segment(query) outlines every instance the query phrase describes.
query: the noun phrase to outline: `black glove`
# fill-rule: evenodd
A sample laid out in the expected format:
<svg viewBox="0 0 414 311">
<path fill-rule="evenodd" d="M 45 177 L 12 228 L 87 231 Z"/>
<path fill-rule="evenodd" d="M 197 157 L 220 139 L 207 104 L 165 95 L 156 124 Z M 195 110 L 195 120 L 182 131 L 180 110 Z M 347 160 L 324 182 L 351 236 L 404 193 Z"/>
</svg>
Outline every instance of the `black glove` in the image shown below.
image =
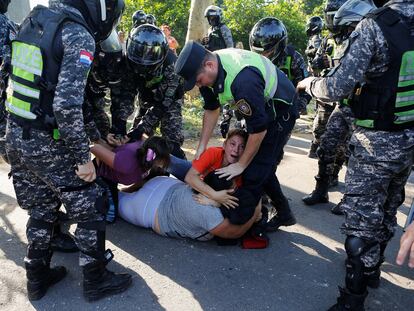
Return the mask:
<svg viewBox="0 0 414 311">
<path fill-rule="evenodd" d="M 133 141 L 139 140 L 141 139 L 143 134 L 144 134 L 144 130 L 142 126 L 139 124 L 136 128 L 129 131 L 127 135 Z"/>
<path fill-rule="evenodd" d="M 312 62 L 311 67 L 315 70 L 322 70 L 328 68 L 329 68 L 329 60 L 328 60 L 326 55 L 324 54 L 320 55 L 317 55 Z"/>
<path fill-rule="evenodd" d="M 126 135 L 126 127 L 127 121 L 125 120 L 117 119 L 113 119 L 112 122 L 112 126 L 110 132 L 111 133 L 118 135 L 122 135 L 122 136 Z"/>
</svg>

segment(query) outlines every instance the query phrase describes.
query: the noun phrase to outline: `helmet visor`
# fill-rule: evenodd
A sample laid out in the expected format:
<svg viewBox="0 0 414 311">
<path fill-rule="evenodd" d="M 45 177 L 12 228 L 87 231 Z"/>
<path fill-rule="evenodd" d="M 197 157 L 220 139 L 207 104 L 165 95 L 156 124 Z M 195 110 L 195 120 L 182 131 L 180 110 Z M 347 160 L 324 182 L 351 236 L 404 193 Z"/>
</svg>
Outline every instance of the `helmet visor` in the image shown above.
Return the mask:
<svg viewBox="0 0 414 311">
<path fill-rule="evenodd" d="M 106 53 L 110 53 L 122 51 L 122 47 L 117 33 L 114 28 L 108 38 L 101 42 L 100 45 L 101 50 Z"/>
<path fill-rule="evenodd" d="M 127 51 L 127 56 L 131 61 L 140 65 L 153 65 L 163 61 L 164 56 L 163 47 L 159 45 L 153 45 L 153 46 L 136 42 L 132 40 L 128 40 Z"/>
<path fill-rule="evenodd" d="M 104 40 L 110 36 L 112 30 L 118 25 L 121 19 L 122 14 L 124 10 L 125 6 L 124 0 L 100 0 L 101 13 L 100 11 L 101 18 L 99 38 L 99 42 L 100 41 Z"/>
</svg>

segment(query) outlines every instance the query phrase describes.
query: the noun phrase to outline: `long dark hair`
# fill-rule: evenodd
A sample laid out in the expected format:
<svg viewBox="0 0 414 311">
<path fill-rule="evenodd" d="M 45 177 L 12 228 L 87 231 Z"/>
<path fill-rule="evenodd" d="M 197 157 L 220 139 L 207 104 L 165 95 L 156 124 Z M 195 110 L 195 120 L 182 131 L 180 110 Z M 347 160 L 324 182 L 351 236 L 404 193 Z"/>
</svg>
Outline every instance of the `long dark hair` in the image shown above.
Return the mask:
<svg viewBox="0 0 414 311">
<path fill-rule="evenodd" d="M 167 142 L 164 138 L 157 136 L 153 136 L 144 141 L 143 145 L 137 151 L 137 157 L 139 162 L 141 166 L 142 171 L 144 172 L 148 170 L 152 167 L 154 160 L 161 160 L 164 164 L 164 169 L 168 166 L 170 162 L 170 150 L 169 146 Z M 156 157 L 151 157 L 151 159 L 147 159 L 147 155 L 152 155 L 153 153 Z M 148 152 L 150 148 L 152 151 Z"/>
</svg>

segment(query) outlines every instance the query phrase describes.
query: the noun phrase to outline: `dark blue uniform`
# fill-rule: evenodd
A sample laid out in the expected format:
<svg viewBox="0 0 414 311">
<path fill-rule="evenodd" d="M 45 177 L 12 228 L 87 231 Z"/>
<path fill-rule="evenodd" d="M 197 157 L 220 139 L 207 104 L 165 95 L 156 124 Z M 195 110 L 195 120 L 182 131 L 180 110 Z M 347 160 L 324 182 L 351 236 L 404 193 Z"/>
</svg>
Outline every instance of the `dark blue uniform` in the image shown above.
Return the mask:
<svg viewBox="0 0 414 311">
<path fill-rule="evenodd" d="M 235 102 L 242 100 L 248 103 L 251 109 L 251 115 L 243 115 L 246 121 L 246 129 L 249 134 L 257 133 L 267 130 L 266 134 L 257 153 L 250 164 L 243 172 L 243 187 L 251 192 L 259 202 L 259 200 L 264 191 L 268 194 L 278 210 L 279 215 L 284 213 L 283 207 L 287 207 L 286 213 L 290 212 L 286 199 L 282 191 L 278 180 L 275 174 L 276 165 L 283 153 L 283 148 L 287 141 L 290 133 L 293 128 L 295 121 L 299 116 L 296 106 L 286 104 L 280 101 L 272 100 L 266 101 L 264 97 L 265 82 L 259 70 L 254 67 L 246 67 L 237 75 L 232 84 L 231 89 Z M 217 94 L 223 92 L 224 81 L 226 74 L 219 60 L 219 67 L 218 76 L 216 81 L 212 88 L 206 87 L 201 87 L 200 92 L 203 97 L 205 102 L 204 109 L 209 110 L 215 110 L 220 107 Z M 282 71 L 277 69 L 278 77 L 278 86 L 275 97 L 283 99 L 288 103 L 292 103 L 295 92 L 295 88 Z"/>
</svg>

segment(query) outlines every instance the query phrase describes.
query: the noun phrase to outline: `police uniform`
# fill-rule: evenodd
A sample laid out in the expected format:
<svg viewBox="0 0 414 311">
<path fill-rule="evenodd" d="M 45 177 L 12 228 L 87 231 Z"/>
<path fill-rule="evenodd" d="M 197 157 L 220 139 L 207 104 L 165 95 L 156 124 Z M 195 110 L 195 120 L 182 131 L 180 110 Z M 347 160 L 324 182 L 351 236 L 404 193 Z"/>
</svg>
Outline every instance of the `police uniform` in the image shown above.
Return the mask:
<svg viewBox="0 0 414 311">
<path fill-rule="evenodd" d="M 82 111 L 83 94 L 95 47 L 94 39 L 87 30 L 86 24 L 76 9 L 59 3 L 51 3 L 51 10 L 38 5 L 23 23 L 16 41 L 13 42 L 13 49 L 20 52 L 12 55 L 12 75 L 10 79 L 6 105 L 10 115 L 6 137 L 6 148 L 9 155 L 14 187 L 19 205 L 28 212 L 30 217 L 27 226 L 28 252 L 25 260 L 27 269 L 46 257 L 50 264 L 50 253 L 49 249 L 53 223 L 57 221 L 57 211 L 63 202 L 69 216 L 79 223 L 74 236 L 81 251 L 79 264 L 84 265 L 95 261 L 103 255 L 103 251 L 98 244 L 103 242 L 102 235 L 105 231 L 103 213 L 104 201 L 101 196 L 102 191 L 96 183 L 86 183 L 75 174 L 75 167 L 90 162 L 89 141 L 84 131 Z M 39 30 L 31 27 L 31 19 L 44 26 L 43 39 L 39 41 L 45 57 L 40 56 L 40 49 L 32 45 Z M 58 63 L 53 56 L 61 54 L 63 59 Z M 33 57 L 24 59 L 18 56 L 26 53 Z M 33 111 L 30 107 L 36 107 L 40 102 L 41 106 Z M 64 13 L 68 18 L 62 19 Z M 44 69 L 41 64 L 47 64 Z M 36 111 L 38 118 L 34 119 Z M 34 78 L 31 82 L 30 75 Z"/>
<path fill-rule="evenodd" d="M 268 59 L 253 52 L 236 49 L 223 49 L 215 52 L 218 59 L 218 75 L 213 87 L 200 87 L 200 92 L 203 97 L 205 110 L 217 110 L 222 105 L 229 104 L 245 118 L 247 133 L 252 134 L 267 131 L 257 153 L 243 173 L 243 188 L 251 192 L 257 203 L 265 191 L 276 204 L 281 217 L 287 215 L 292 217 L 290 209 L 284 196 L 281 189 L 275 173 L 276 159 L 280 158 L 285 143 L 298 115 L 297 109 L 292 103 L 294 95 L 294 87 L 283 72 L 276 68 Z M 182 51 L 176 66 L 176 72 L 187 79 L 195 79 L 195 70 L 199 67 L 206 51 L 196 43 L 190 41 Z M 252 205 L 251 213 L 244 218 L 244 222 L 250 218 L 254 209 Z"/>
<path fill-rule="evenodd" d="M 312 73 L 313 75 L 312 69 L 312 65 L 311 67 L 312 62 L 315 57 L 318 50 L 322 42 L 322 37 L 320 33 L 319 33 L 311 36 L 308 41 L 307 46 L 305 50 L 305 54 L 307 58 L 308 63 L 308 67 L 309 69 Z"/>
<path fill-rule="evenodd" d="M 387 242 L 392 238 L 395 229 L 397 208 L 404 202 L 404 187 L 409 175 L 414 157 L 414 107 L 412 99 L 406 95 L 412 88 L 412 56 L 402 57 L 403 51 L 414 51 L 413 25 L 414 9 L 413 1 L 403 0 L 393 0 L 367 18 L 360 22 L 351 36 L 352 43 L 340 64 L 332 75 L 324 79 L 317 79 L 307 84 L 307 92 L 325 101 L 335 101 L 345 97 L 352 92 L 355 84 L 366 82 L 361 89 L 357 89 L 351 102 L 351 106 L 356 118 L 356 128 L 350 140 L 351 157 L 347 169 L 345 196 L 342 206 L 346 216 L 341 232 L 347 235 L 345 246 L 348 256 L 347 263 L 346 289 L 341 289 L 341 297 L 337 304 L 342 305 L 341 300 L 359 306 L 363 305 L 366 294 L 366 287 L 370 276 L 374 275 L 379 280 L 380 267 Z"/>
<path fill-rule="evenodd" d="M 150 77 L 142 77 L 137 75 L 126 64 L 126 70 L 124 78 L 118 87 L 111 88 L 112 102 L 111 108 L 112 120 L 112 132 L 119 134 L 125 134 L 126 128 L 126 121 L 130 115 L 134 112 L 134 100 L 137 95 L 139 102 L 139 108 L 134 123 L 134 128 L 139 126 L 142 131 L 148 135 L 153 135 L 156 128 L 160 126 L 161 134 L 173 147 L 172 154 L 180 158 L 185 158 L 185 154 L 180 147 L 182 146 L 184 139 L 182 128 L 182 110 L 184 93 L 182 80 L 178 75 L 174 73 L 174 64 L 177 58 L 170 49 L 160 71 Z"/>
<path fill-rule="evenodd" d="M 8 81 L 10 61 L 11 49 L 11 42 L 15 37 L 17 33 L 18 29 L 18 25 L 11 21 L 8 17 L 1 13 L 0 14 L 0 156 L 6 159 L 5 145 L 6 119 L 5 101 L 6 95 L 6 89 Z"/>
<path fill-rule="evenodd" d="M 226 24 L 222 23 L 217 26 L 211 26 L 208 31 L 208 43 L 206 47 L 208 49 L 211 51 L 215 51 L 221 49 L 230 48 L 234 47 L 234 44 L 232 35 L 231 31 Z"/>
<path fill-rule="evenodd" d="M 278 61 L 275 65 L 286 74 L 295 87 L 302 80 L 309 76 L 303 56 L 290 45 L 288 45 L 282 53 L 283 53 L 279 58 L 278 56 Z M 311 98 L 307 93 L 301 93 L 298 97 L 295 103 L 297 107 L 300 112 L 306 111 L 306 107 L 309 102 Z"/>
</svg>

